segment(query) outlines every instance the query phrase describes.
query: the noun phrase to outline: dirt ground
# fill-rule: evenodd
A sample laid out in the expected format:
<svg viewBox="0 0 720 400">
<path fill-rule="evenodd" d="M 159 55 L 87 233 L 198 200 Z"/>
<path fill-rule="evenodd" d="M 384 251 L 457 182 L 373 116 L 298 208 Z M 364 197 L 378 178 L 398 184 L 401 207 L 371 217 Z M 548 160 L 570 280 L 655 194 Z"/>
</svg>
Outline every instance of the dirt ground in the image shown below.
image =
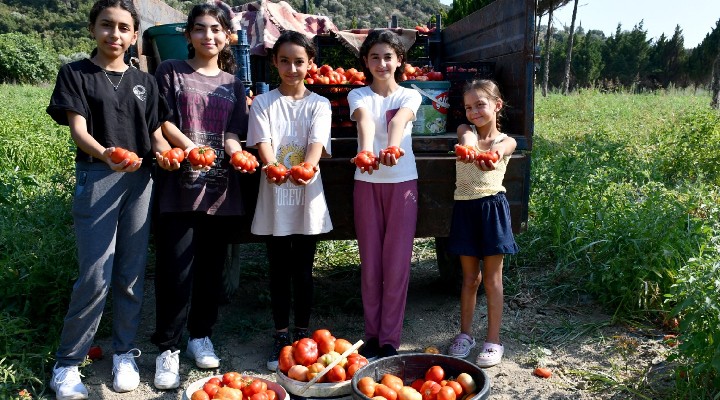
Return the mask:
<svg viewBox="0 0 720 400">
<path fill-rule="evenodd" d="M 672 383 L 672 370 L 664 360 L 669 348 L 663 340 L 664 332 L 651 328 L 643 329 L 611 325 L 609 316 L 601 312 L 587 299 L 550 300 L 545 294 L 532 292 L 530 283 L 543 273 L 538 270 L 524 269 L 520 271 L 506 271 L 505 306 L 502 335 L 506 351 L 502 364 L 485 370 L 490 379 L 492 399 L 658 399 Z M 147 282 L 144 313 L 137 345 L 144 353 L 138 358 L 141 380 L 140 387 L 131 393 L 119 394 L 112 390 L 111 357 L 106 357 L 82 369 L 92 399 L 181 399 L 185 388 L 195 380 L 218 373 L 237 371 L 275 381 L 275 374 L 267 372 L 265 364 L 271 345 L 272 326 L 266 278 L 260 274 L 244 274 L 239 290 L 221 310 L 221 317 L 212 338 L 215 348 L 222 360 L 219 370 L 198 370 L 190 359 L 181 356 L 181 389 L 164 391 L 153 388 L 154 363 L 159 351 L 148 341 L 154 326 L 154 303 L 153 282 L 151 272 Z M 418 257 L 413 264 L 400 354 L 418 352 L 433 344 L 444 351 L 459 328 L 459 295 L 441 285 L 435 259 L 431 257 Z M 327 328 L 336 336 L 355 342 L 363 337 L 362 307 L 360 303 L 358 267 L 351 266 L 316 277 L 315 307 L 310 329 Z M 481 343 L 486 331 L 485 297 L 480 293 L 476 312 L 474 336 Z M 545 363 L 554 373 L 550 379 L 537 378 L 531 373 L 538 361 Z M 264 254 L 257 252 L 245 255 L 246 261 L 264 260 Z M 110 348 L 109 338 L 95 341 L 107 352 Z M 473 362 L 479 350 L 478 345 L 467 359 Z"/>
</svg>

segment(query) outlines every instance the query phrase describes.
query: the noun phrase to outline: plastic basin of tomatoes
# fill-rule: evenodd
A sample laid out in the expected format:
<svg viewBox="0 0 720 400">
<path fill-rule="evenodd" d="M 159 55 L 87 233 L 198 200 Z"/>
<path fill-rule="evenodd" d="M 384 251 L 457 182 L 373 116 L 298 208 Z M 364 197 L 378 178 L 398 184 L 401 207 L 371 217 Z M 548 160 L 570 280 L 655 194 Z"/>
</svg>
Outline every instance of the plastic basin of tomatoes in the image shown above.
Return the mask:
<svg viewBox="0 0 720 400">
<path fill-rule="evenodd" d="M 490 380 L 486 373 L 476 365 L 462 359 L 439 354 L 413 353 L 383 358 L 372 362 L 355 373 L 352 379 L 352 399 L 357 400 L 371 400 L 371 398 L 362 393 L 358 387 L 358 383 L 362 378 L 370 377 L 379 384 L 385 374 L 391 374 L 401 379 L 406 386 L 410 386 L 418 379 L 425 379 L 427 371 L 434 366 L 440 366 L 444 371 L 446 379 L 453 379 L 464 373 L 469 374 L 476 386 L 475 396 L 464 398 L 462 400 L 483 400 L 488 398 L 490 394 Z"/>
<path fill-rule="evenodd" d="M 183 400 L 190 400 L 193 393 L 198 390 L 201 390 L 208 381 L 213 378 L 218 378 L 222 381 L 223 375 L 216 375 L 203 378 L 193 382 L 188 387 L 183 393 Z M 264 382 L 267 384 L 267 388 L 274 391 L 277 396 L 277 400 L 290 400 L 290 397 L 287 391 L 280 384 L 261 378 L 253 376 L 248 376 L 254 380 L 259 380 Z"/>
</svg>

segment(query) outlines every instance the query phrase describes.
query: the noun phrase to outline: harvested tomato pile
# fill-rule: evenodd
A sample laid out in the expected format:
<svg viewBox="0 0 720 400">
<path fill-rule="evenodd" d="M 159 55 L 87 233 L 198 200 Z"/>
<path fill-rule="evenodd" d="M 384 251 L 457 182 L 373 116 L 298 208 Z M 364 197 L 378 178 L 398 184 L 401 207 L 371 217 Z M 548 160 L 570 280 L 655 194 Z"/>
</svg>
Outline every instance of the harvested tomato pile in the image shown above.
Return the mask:
<svg viewBox="0 0 720 400">
<path fill-rule="evenodd" d="M 341 356 L 354 346 L 348 340 L 334 337 L 328 329 L 320 329 L 312 333 L 312 338 L 303 338 L 282 349 L 278 359 L 280 373 L 286 374 L 289 378 L 297 381 L 306 382 L 314 378 L 329 365 L 338 360 L 338 362 L 315 382 L 343 382 L 351 379 L 357 370 L 368 364 L 368 360 L 357 352 L 353 352 L 346 357 Z"/>
<path fill-rule="evenodd" d="M 418 378 L 409 385 L 405 385 L 402 379 L 392 374 L 384 374 L 380 382 L 376 382 L 372 377 L 367 376 L 360 379 L 357 384 L 357 389 L 366 396 L 373 399 L 398 400 L 464 400 L 469 399 L 477 395 L 477 385 L 471 375 L 467 373 L 461 373 L 456 377 L 447 377 L 442 367 L 434 365 L 427 370 L 423 378 Z"/>
<path fill-rule="evenodd" d="M 243 375 L 237 372 L 228 372 L 220 377 L 212 377 L 205 383 L 202 389 L 199 389 L 192 393 L 190 400 L 240 400 L 244 399 L 251 400 L 278 400 L 278 394 L 273 390 L 268 388 L 266 382 L 260 379 L 255 379 L 249 376 Z"/>
</svg>

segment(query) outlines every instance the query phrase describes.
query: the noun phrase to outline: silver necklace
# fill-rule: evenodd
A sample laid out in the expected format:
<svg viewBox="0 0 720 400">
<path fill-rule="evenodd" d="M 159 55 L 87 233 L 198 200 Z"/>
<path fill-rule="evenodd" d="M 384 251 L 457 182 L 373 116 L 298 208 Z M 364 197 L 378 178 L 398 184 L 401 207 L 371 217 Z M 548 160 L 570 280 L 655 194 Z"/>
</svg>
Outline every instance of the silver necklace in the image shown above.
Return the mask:
<svg viewBox="0 0 720 400">
<path fill-rule="evenodd" d="M 109 77 L 109 76 L 105 70 L 103 68 L 103 71 L 107 79 L 113 87 L 116 92 L 122 80 L 127 69 L 126 70 L 122 72 L 121 77 L 117 84 L 118 85 L 113 84 L 113 83 Z"/>
</svg>

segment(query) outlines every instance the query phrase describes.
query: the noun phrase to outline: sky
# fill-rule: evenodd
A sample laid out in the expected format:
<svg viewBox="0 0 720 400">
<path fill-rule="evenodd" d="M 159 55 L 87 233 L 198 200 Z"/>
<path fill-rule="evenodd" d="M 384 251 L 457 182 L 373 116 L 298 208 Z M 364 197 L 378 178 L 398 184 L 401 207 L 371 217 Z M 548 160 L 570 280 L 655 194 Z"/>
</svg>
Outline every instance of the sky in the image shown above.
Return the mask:
<svg viewBox="0 0 720 400">
<path fill-rule="evenodd" d="M 671 38 L 677 24 L 682 29 L 685 48 L 695 48 L 715 26 L 720 17 L 720 0 L 689 0 L 685 1 L 671 0 L 579 0 L 578 6 L 576 26 L 581 25 L 586 32 L 591 29 L 602 30 L 607 36 L 614 35 L 619 22 L 623 31 L 629 31 L 642 20 L 648 39 L 658 39 L 663 32 L 667 38 Z M 570 26 L 572 18 L 573 0 L 569 4 L 553 13 L 554 27 Z M 452 0 L 439 0 L 444 4 L 452 4 Z M 541 23 L 546 25 L 547 15 Z"/>
</svg>

